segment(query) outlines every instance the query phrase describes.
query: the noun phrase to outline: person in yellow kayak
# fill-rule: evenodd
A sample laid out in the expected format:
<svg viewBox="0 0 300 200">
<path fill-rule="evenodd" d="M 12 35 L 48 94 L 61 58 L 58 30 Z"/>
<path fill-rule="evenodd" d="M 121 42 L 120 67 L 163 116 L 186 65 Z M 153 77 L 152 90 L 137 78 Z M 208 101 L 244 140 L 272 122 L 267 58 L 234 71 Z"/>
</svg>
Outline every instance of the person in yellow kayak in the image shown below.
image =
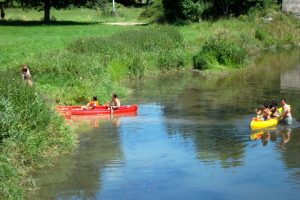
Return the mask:
<svg viewBox="0 0 300 200">
<path fill-rule="evenodd" d="M 273 100 L 270 105 L 270 111 L 271 113 L 270 118 L 275 118 L 275 120 L 278 116 L 278 114 L 279 110 L 278 112 L 277 102 L 274 100 Z"/>
<path fill-rule="evenodd" d="M 106 103 L 107 104 L 103 105 L 108 107 L 109 110 L 110 108 L 110 113 L 113 114 L 113 110 L 115 110 L 119 108 L 120 108 L 120 102 L 117 98 L 117 94 L 113 94 L 112 96 L 112 100 Z M 110 103 L 114 103 L 114 105 L 110 105 Z"/>
<path fill-rule="evenodd" d="M 255 109 L 256 115 L 257 113 L 257 118 L 260 118 L 260 114 L 264 115 L 263 116 L 263 120 L 266 121 L 270 119 L 270 109 L 269 111 L 267 103 L 263 103 L 262 108 L 261 110 L 257 111 L 257 109 Z"/>
<path fill-rule="evenodd" d="M 281 101 L 282 108 L 282 112 L 278 118 L 279 118 L 283 117 L 282 118 L 280 122 L 283 123 L 290 125 L 292 124 L 292 117 L 290 108 L 287 104 L 285 98 L 282 98 Z"/>
<path fill-rule="evenodd" d="M 99 106 L 99 104 L 97 100 L 97 98 L 95 95 L 92 100 L 85 106 L 82 106 L 81 110 L 82 109 L 84 110 L 93 109 L 97 106 Z"/>
</svg>

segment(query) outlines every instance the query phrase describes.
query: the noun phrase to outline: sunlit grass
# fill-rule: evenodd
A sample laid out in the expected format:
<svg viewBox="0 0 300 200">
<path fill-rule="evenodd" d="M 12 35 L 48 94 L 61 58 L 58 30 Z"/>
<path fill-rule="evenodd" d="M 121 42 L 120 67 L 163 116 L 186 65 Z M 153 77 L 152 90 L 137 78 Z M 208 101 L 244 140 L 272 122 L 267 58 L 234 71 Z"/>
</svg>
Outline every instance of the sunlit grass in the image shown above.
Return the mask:
<svg viewBox="0 0 300 200">
<path fill-rule="evenodd" d="M 116 8 L 117 13 L 117 17 L 112 16 L 108 11 L 108 13 L 104 13 L 100 10 L 81 8 L 77 8 L 62 10 L 50 9 L 50 16 L 51 20 L 62 21 L 90 22 L 139 22 L 138 17 L 143 10 L 143 8 L 129 8 L 121 6 L 122 7 Z M 42 21 L 44 16 L 44 11 L 39 12 L 36 10 L 30 10 L 26 9 L 24 10 L 20 8 L 6 8 L 5 11 L 5 19 L 8 21 L 22 20 L 23 21 Z M 111 9 L 113 8 L 108 8 Z"/>
<path fill-rule="evenodd" d="M 16 66 L 21 65 L 24 61 L 24 57 L 32 55 L 47 50 L 51 50 L 62 49 L 71 41 L 79 37 L 101 36 L 110 35 L 116 32 L 124 30 L 138 28 L 133 26 L 116 26 L 100 24 L 88 24 L 76 25 L 76 23 L 68 25 L 61 24 L 57 24 L 49 25 L 45 25 L 39 24 L 31 26 L 22 26 L 22 24 L 19 26 L 1 26 L 0 33 L 1 37 L 0 44 L 0 50 L 1 54 L 0 59 L 0 69 L 6 68 L 8 66 Z"/>
</svg>

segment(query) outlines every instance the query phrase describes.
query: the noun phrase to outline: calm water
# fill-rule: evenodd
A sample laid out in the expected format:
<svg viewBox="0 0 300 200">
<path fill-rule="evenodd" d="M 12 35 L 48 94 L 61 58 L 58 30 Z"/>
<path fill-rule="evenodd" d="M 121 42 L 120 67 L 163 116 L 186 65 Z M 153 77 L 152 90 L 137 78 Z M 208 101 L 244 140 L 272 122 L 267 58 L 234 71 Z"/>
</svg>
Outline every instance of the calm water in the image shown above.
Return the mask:
<svg viewBox="0 0 300 200">
<path fill-rule="evenodd" d="M 300 51 L 295 50 L 260 56 L 255 60 L 249 69 L 231 74 L 206 77 L 194 72 L 177 73 L 168 74 L 158 77 L 124 83 L 128 87 L 134 89 L 134 93 L 120 100 L 122 104 L 138 104 L 138 112 L 134 114 L 98 118 L 94 117 L 73 118 L 72 123 L 77 126 L 76 132 L 79 138 L 78 148 L 74 154 L 57 159 L 53 167 L 46 168 L 34 174 L 38 188 L 35 193 L 34 199 L 188 199 L 296 199 L 300 199 L 300 97 Z M 263 102 L 269 102 L 274 99 L 279 102 L 283 96 L 291 106 L 294 120 L 292 127 L 282 125 L 262 131 L 251 132 L 249 126 L 251 117 L 255 117 L 254 108 L 260 108 Z"/>
</svg>

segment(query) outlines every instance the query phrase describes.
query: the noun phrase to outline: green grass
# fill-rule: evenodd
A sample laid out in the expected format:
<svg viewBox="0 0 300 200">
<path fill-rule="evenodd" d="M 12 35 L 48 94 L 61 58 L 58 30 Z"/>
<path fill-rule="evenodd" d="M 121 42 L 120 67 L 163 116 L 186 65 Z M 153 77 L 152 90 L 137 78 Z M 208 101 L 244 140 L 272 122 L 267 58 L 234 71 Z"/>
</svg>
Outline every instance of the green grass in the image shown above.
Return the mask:
<svg viewBox="0 0 300 200">
<path fill-rule="evenodd" d="M 118 16 L 114 17 L 110 15 L 110 11 L 112 10 L 112 6 L 108 7 L 108 12 L 104 13 L 100 10 L 89 9 L 81 8 L 74 8 L 65 10 L 61 10 L 51 9 L 50 12 L 50 19 L 58 21 L 63 21 L 86 22 L 96 22 L 100 23 L 109 22 L 144 22 L 138 19 L 139 15 L 145 9 L 141 8 L 131 8 L 125 7 L 120 4 L 116 4 L 116 9 Z M 6 8 L 5 11 L 5 19 L 8 21 L 39 21 L 43 20 L 44 15 L 43 11 L 39 12 L 36 10 L 27 10 L 23 11 L 23 9 L 19 8 Z"/>
<path fill-rule="evenodd" d="M 0 49 L 1 53 L 0 62 L 0 69 L 9 66 L 20 66 L 24 62 L 24 58 L 46 50 L 52 50 L 63 49 L 68 43 L 74 39 L 81 37 L 83 38 L 93 36 L 101 36 L 110 35 L 116 32 L 129 29 L 134 29 L 138 27 L 132 26 L 116 26 L 100 24 L 86 23 L 82 24 L 70 23 L 60 23 L 58 22 L 51 25 L 44 25 L 40 23 L 27 24 L 23 22 L 17 23 L 7 23 L 2 25 L 0 31 L 1 38 L 0 43 Z"/>
</svg>

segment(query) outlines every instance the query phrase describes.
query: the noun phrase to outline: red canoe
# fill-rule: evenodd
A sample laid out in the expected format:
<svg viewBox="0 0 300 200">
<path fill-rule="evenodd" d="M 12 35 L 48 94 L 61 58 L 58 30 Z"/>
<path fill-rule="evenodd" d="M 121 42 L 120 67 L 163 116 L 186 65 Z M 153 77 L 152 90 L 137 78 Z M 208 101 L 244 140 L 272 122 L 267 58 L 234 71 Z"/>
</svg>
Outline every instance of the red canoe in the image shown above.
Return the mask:
<svg viewBox="0 0 300 200">
<path fill-rule="evenodd" d="M 61 107 L 56 107 L 57 111 L 61 114 L 66 115 L 95 115 L 110 114 L 110 110 L 106 107 L 108 106 L 98 106 L 93 109 L 85 110 L 81 110 L 81 106 L 59 106 Z M 122 106 L 119 108 L 114 110 L 113 112 L 114 114 L 117 113 L 136 112 L 137 110 L 137 105 L 131 105 L 127 106 Z"/>
</svg>

